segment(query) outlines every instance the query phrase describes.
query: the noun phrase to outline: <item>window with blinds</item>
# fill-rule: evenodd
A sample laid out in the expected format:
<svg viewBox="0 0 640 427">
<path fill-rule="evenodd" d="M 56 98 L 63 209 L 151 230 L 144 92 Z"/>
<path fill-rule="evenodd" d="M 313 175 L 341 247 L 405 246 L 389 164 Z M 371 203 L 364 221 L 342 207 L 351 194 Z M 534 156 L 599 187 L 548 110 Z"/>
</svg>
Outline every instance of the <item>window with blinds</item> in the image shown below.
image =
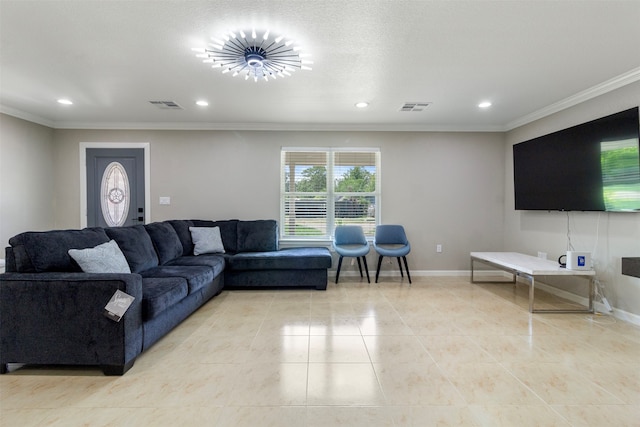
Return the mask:
<svg viewBox="0 0 640 427">
<path fill-rule="evenodd" d="M 283 148 L 281 155 L 282 162 L 281 175 L 281 237 L 296 239 L 327 239 L 331 236 L 336 225 L 361 225 L 367 236 L 373 236 L 378 222 L 380 207 L 380 153 L 378 149 L 296 148 Z"/>
</svg>

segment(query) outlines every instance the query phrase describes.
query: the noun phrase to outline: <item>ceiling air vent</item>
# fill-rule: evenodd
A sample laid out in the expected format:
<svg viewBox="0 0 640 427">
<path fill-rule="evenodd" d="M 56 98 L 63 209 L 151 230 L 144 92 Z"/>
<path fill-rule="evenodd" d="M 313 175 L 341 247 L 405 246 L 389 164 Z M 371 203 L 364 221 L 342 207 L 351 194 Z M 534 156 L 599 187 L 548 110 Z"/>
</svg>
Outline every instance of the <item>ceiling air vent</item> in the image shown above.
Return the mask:
<svg viewBox="0 0 640 427">
<path fill-rule="evenodd" d="M 160 109 L 181 110 L 183 109 L 180 105 L 173 101 L 149 101 L 149 103 L 155 106 Z"/>
<path fill-rule="evenodd" d="M 420 112 L 427 108 L 431 103 L 432 102 L 405 102 L 401 108 L 400 109 L 401 112 Z"/>
</svg>

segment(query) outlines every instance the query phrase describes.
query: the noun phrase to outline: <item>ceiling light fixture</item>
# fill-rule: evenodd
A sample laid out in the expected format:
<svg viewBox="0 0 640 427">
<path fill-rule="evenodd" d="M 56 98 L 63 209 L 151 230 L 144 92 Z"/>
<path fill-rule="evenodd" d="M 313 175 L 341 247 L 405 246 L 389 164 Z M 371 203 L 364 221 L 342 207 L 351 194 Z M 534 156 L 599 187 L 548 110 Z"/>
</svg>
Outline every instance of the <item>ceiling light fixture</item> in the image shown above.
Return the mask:
<svg viewBox="0 0 640 427">
<path fill-rule="evenodd" d="M 198 106 L 205 107 L 209 105 L 209 103 L 207 101 L 203 100 L 199 100 L 197 101 L 196 102 L 196 103 Z"/>
<path fill-rule="evenodd" d="M 65 105 L 71 105 L 74 103 L 71 100 L 62 98 L 64 99 L 59 99 L 56 101 L 60 104 Z"/>
<path fill-rule="evenodd" d="M 251 31 L 229 31 L 220 38 L 211 38 L 212 42 L 208 43 L 207 47 L 200 47 L 192 48 L 192 51 L 197 52 L 196 57 L 201 58 L 204 63 L 211 64 L 212 68 L 222 68 L 222 73 L 232 72 L 232 76 L 244 75 L 245 79 L 253 78 L 255 82 L 259 79 L 269 80 L 289 76 L 298 69 L 305 70 L 312 70 L 309 66 L 314 63 L 305 58 L 309 56 L 300 52 L 300 47 L 294 44 L 293 40 L 285 40 L 283 35 L 270 40 L 270 30 L 265 31 L 260 37 L 253 28 Z"/>
<path fill-rule="evenodd" d="M 489 108 L 492 104 L 492 103 L 488 101 L 485 101 L 478 104 L 479 109 L 480 108 Z"/>
<path fill-rule="evenodd" d="M 359 102 L 354 105 L 358 108 L 364 108 L 368 107 L 369 104 L 366 102 Z"/>
</svg>

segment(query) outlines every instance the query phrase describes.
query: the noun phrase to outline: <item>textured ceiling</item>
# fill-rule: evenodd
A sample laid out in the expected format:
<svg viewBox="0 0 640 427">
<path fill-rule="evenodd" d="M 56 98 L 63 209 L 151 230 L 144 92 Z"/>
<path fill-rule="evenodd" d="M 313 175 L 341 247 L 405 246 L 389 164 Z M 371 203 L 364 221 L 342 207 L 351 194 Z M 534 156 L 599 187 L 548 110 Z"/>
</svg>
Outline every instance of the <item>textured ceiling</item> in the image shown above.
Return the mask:
<svg viewBox="0 0 640 427">
<path fill-rule="evenodd" d="M 276 129 L 503 130 L 544 115 L 560 105 L 640 79 L 640 1 L 304 1 L 8 1 L 0 1 L 0 111 L 59 128 L 70 127 L 216 129 Z M 256 27 L 295 37 L 314 62 L 312 71 L 298 71 L 291 77 L 255 83 L 212 69 L 195 57 L 190 48 L 226 30 Z M 183 110 L 161 110 L 149 104 L 149 100 L 171 100 L 183 106 Z M 423 112 L 400 112 L 403 103 L 418 101 L 432 102 Z M 63 96 L 74 100 L 74 106 L 63 106 L 55 102 Z M 483 111 L 476 106 L 482 100 L 490 100 L 494 106 Z M 365 110 L 353 107 L 358 100 L 371 103 Z M 197 99 L 209 100 L 209 108 L 196 107 Z"/>
</svg>

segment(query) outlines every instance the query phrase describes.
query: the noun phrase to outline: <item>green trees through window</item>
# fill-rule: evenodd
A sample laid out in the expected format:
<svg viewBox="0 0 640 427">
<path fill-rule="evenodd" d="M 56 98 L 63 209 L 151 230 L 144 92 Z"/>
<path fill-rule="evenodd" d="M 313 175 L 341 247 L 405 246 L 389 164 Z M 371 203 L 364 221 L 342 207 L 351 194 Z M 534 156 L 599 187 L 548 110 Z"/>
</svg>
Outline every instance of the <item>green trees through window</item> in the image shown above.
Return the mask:
<svg viewBox="0 0 640 427">
<path fill-rule="evenodd" d="M 366 234 L 373 235 L 377 223 L 380 203 L 379 182 L 380 153 L 378 149 L 356 150 L 346 150 L 306 151 L 302 149 L 282 149 L 281 208 L 282 238 L 329 238 L 333 233 L 335 226 L 341 224 L 356 224 L 362 226 Z"/>
</svg>

